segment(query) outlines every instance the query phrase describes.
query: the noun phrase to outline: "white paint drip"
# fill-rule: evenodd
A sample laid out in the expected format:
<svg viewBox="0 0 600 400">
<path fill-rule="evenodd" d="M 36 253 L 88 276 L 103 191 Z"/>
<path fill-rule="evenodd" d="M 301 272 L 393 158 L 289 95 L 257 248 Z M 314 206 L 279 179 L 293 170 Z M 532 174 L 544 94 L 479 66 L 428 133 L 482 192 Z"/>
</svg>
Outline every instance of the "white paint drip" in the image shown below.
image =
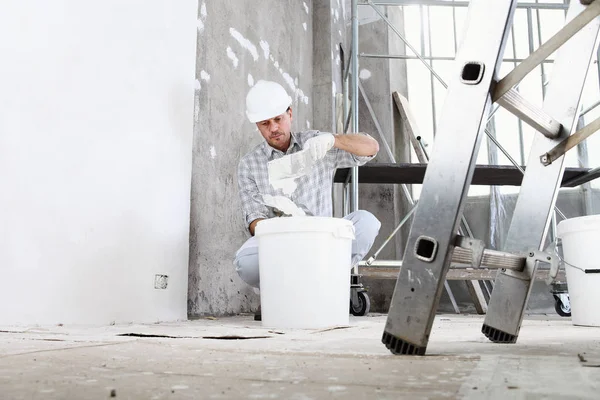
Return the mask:
<svg viewBox="0 0 600 400">
<path fill-rule="evenodd" d="M 248 84 L 250 87 L 254 86 L 254 80 L 251 74 L 248 74 Z"/>
<path fill-rule="evenodd" d="M 337 22 L 339 19 L 339 12 L 336 8 L 334 15 L 335 15 L 334 21 Z"/>
<path fill-rule="evenodd" d="M 342 31 L 340 30 L 338 30 L 338 33 L 341 38 L 342 35 Z"/>
<path fill-rule="evenodd" d="M 332 94 L 334 98 L 336 95 L 336 90 L 337 90 L 335 81 L 332 81 Z"/>
<path fill-rule="evenodd" d="M 211 146 L 210 147 L 209 151 L 211 159 L 215 159 L 216 155 L 216 150 L 214 146 L 215 145 Z"/>
<path fill-rule="evenodd" d="M 262 48 L 265 59 L 268 59 L 269 57 L 270 51 L 270 47 L 267 41 L 261 40 L 260 43 L 259 42 L 261 48 Z"/>
<path fill-rule="evenodd" d="M 233 28 L 230 28 L 230 33 L 234 39 L 236 39 L 245 49 L 249 51 L 255 61 L 257 61 L 259 57 L 258 52 L 256 47 L 250 40 L 246 39 L 243 35 Z"/>
<path fill-rule="evenodd" d="M 307 129 L 310 129 L 310 120 L 309 122 L 307 119 L 306 124 Z"/>
<path fill-rule="evenodd" d="M 210 80 L 210 74 L 203 70 L 201 70 L 200 75 L 201 79 L 207 82 L 211 81 Z"/>
<path fill-rule="evenodd" d="M 294 82 L 296 86 L 298 86 L 298 82 L 299 82 L 298 78 L 295 78 Z"/>
<path fill-rule="evenodd" d="M 202 20 L 200 19 L 198 19 L 197 22 L 197 29 L 199 33 L 202 33 L 204 30 L 204 24 Z"/>
<path fill-rule="evenodd" d="M 307 4 L 305 3 L 307 2 L 303 2 L 303 6 L 305 10 L 306 13 L 309 14 L 309 8 Z"/>
<path fill-rule="evenodd" d="M 274 59 L 272 55 L 270 55 L 269 58 L 273 63 L 274 61 Z"/>
<path fill-rule="evenodd" d="M 207 14 L 206 5 L 204 1 L 201 5 L 201 7 L 200 12 L 202 17 L 205 18 L 207 17 Z"/>
<path fill-rule="evenodd" d="M 370 78 L 371 77 L 371 73 L 369 70 L 363 69 L 359 72 L 359 78 L 362 80 L 366 80 Z"/>
<path fill-rule="evenodd" d="M 305 31 L 307 31 L 307 24 L 305 21 L 302 25 Z"/>
<path fill-rule="evenodd" d="M 227 53 L 228 58 L 232 60 L 234 68 L 237 68 L 239 61 L 239 60 L 236 55 L 230 47 L 227 47 L 226 51 Z"/>
<path fill-rule="evenodd" d="M 279 62 L 278 61 L 274 61 L 274 67 L 278 69 L 279 67 Z"/>
<path fill-rule="evenodd" d="M 291 200 L 287 197 L 283 196 L 279 196 L 263 195 L 263 202 L 267 205 L 273 207 L 287 215 L 294 216 L 306 216 L 305 212 L 300 208 Z"/>
</svg>

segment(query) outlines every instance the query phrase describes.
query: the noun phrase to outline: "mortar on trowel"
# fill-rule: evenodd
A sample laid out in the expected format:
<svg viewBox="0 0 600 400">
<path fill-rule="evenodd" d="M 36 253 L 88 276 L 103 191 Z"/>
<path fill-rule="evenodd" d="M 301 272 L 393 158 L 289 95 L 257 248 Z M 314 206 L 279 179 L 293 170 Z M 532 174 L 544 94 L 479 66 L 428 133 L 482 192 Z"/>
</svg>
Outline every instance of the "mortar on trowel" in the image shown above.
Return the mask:
<svg viewBox="0 0 600 400">
<path fill-rule="evenodd" d="M 289 216 L 306 216 L 305 212 L 296 205 L 292 200 L 287 197 L 295 191 L 297 186 L 296 179 L 309 174 L 312 170 L 314 162 L 310 154 L 307 150 L 303 150 L 271 161 L 267 163 L 269 182 L 274 189 L 281 189 L 286 196 L 281 196 L 263 195 L 263 201 L 266 205 L 274 208 Z"/>
</svg>

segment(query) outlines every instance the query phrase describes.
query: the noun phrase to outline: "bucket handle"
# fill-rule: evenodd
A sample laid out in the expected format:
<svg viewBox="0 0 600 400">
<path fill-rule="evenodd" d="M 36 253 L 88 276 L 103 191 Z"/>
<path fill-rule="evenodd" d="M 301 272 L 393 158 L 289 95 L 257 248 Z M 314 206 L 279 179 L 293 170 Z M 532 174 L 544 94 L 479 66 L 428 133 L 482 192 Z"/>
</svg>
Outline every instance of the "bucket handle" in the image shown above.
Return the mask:
<svg viewBox="0 0 600 400">
<path fill-rule="evenodd" d="M 579 270 L 585 273 L 585 274 L 589 274 L 600 273 L 600 269 L 599 268 L 593 269 L 585 269 L 574 265 L 568 262 L 561 257 L 558 247 L 563 245 L 562 244 L 560 238 L 556 239 L 551 245 L 554 245 L 554 252 L 560 261 L 566 265 Z"/>
</svg>

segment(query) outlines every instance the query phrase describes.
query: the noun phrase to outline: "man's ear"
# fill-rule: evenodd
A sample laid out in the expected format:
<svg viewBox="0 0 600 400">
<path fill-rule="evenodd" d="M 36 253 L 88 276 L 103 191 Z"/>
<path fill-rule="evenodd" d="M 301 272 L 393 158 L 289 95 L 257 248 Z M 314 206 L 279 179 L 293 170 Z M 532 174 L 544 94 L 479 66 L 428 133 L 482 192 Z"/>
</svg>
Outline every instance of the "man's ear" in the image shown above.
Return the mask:
<svg viewBox="0 0 600 400">
<path fill-rule="evenodd" d="M 292 119 L 292 108 L 290 107 L 289 106 L 287 111 L 289 115 L 291 121 Z"/>
</svg>

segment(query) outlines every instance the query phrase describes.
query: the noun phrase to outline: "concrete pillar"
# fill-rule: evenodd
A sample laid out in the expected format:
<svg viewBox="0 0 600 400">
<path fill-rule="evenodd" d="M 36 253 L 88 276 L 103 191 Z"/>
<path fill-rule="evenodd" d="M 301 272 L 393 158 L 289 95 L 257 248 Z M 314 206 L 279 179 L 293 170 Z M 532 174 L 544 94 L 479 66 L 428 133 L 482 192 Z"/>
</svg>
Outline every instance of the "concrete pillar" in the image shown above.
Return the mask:
<svg viewBox="0 0 600 400">
<path fill-rule="evenodd" d="M 191 211 L 188 309 L 190 316 L 234 314 L 253 310 L 258 305 L 258 295 L 238 277 L 233 265 L 234 253 L 248 237 L 241 214 L 237 186 L 237 165 L 240 158 L 262 140 L 255 124 L 250 124 L 245 115 L 245 97 L 250 87 L 259 79 L 273 80 L 282 84 L 293 98 L 293 130 L 311 128 L 313 104 L 312 51 L 313 44 L 312 1 L 269 1 L 237 0 L 233 1 L 201 1 L 198 14 L 198 41 L 196 75 L 196 101 L 194 121 L 194 151 Z"/>
<path fill-rule="evenodd" d="M 2 55 L 0 81 L 0 266 L 2 277 L 0 320 L 4 324 L 102 324 L 186 319 L 186 302 L 190 190 L 196 13 L 197 1 L 148 0 L 142 3 L 107 0 L 101 2 L 4 0 L 0 17 L 0 47 Z"/>
</svg>

